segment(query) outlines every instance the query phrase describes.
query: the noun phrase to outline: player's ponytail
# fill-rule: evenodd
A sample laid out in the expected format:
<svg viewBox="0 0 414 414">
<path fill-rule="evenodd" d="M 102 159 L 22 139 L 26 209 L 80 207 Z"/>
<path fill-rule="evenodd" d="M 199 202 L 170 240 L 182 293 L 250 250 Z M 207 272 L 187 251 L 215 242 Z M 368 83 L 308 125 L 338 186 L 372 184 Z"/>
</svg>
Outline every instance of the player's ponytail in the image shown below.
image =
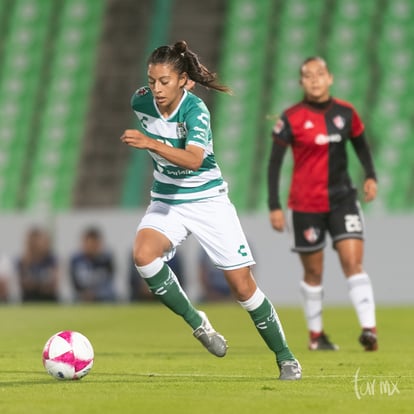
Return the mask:
<svg viewBox="0 0 414 414">
<path fill-rule="evenodd" d="M 199 60 L 198 56 L 188 48 L 186 41 L 178 41 L 172 46 L 162 46 L 154 50 L 148 60 L 148 64 L 155 64 L 166 63 L 171 64 L 178 73 L 187 73 L 188 77 L 195 82 L 207 88 L 231 94 L 232 92 L 230 88 L 217 82 L 217 74 L 209 71 Z"/>
</svg>

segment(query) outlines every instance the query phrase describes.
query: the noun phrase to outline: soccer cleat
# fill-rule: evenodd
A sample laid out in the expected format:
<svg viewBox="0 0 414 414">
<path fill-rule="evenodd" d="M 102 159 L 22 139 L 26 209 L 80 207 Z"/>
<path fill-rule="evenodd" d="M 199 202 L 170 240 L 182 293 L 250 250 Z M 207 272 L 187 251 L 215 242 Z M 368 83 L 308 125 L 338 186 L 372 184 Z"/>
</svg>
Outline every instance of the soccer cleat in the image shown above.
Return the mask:
<svg viewBox="0 0 414 414">
<path fill-rule="evenodd" d="M 287 360 L 278 362 L 280 373 L 279 380 L 298 380 L 302 378 L 302 369 L 300 363 L 296 360 Z"/>
<path fill-rule="evenodd" d="M 201 311 L 198 311 L 202 319 L 202 325 L 198 328 L 193 331 L 194 337 L 199 340 L 202 344 L 209 352 L 218 357 L 224 357 L 226 354 L 228 346 L 227 347 L 227 342 L 223 336 L 214 330 L 205 313 Z"/>
<path fill-rule="evenodd" d="M 376 351 L 378 348 L 378 344 L 376 332 L 374 327 L 374 329 L 363 329 L 363 330 L 359 338 L 359 341 L 361 345 L 365 348 L 365 351 Z"/>
<path fill-rule="evenodd" d="M 322 332 L 321 334 L 317 336 L 311 337 L 309 344 L 309 350 L 314 351 L 335 351 L 339 350 L 339 346 L 331 342 L 326 334 Z"/>
</svg>

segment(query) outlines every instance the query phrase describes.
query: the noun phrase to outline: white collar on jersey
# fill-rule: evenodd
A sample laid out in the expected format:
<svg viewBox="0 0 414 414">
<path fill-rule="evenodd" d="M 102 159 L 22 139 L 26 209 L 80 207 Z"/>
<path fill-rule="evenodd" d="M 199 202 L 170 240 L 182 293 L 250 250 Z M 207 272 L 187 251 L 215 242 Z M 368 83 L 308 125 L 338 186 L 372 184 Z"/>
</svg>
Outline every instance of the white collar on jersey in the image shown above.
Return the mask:
<svg viewBox="0 0 414 414">
<path fill-rule="evenodd" d="M 167 121 L 173 117 L 178 111 L 182 103 L 185 99 L 187 97 L 188 93 L 186 89 L 183 90 L 183 95 L 179 103 L 173 112 L 166 118 L 162 115 L 156 103 L 155 98 L 153 98 L 153 103 L 156 110 L 161 119 Z"/>
</svg>

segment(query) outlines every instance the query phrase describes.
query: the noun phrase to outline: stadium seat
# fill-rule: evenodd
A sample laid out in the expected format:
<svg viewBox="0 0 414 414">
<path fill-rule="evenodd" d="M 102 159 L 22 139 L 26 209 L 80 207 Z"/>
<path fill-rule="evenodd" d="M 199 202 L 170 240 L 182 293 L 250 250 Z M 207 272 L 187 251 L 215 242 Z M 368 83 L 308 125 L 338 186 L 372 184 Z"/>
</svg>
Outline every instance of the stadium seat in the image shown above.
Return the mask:
<svg viewBox="0 0 414 414">
<path fill-rule="evenodd" d="M 213 118 L 213 130 L 217 155 L 225 179 L 229 182 L 231 198 L 240 211 L 247 210 L 249 203 L 249 191 L 245 191 L 250 185 L 255 158 L 256 138 L 258 129 L 263 118 L 261 111 L 262 105 L 266 59 L 266 51 L 269 46 L 268 39 L 271 22 L 272 10 L 272 1 L 266 0 L 258 2 L 254 0 L 231 0 L 229 5 L 226 28 L 223 40 L 221 66 L 219 71 L 222 82 L 229 84 L 234 91 L 234 96 L 230 97 L 223 94 L 217 95 L 215 110 L 218 115 Z"/>
<path fill-rule="evenodd" d="M 275 50 L 271 63 L 270 107 L 266 111 L 267 119 L 261 120 L 266 123 L 266 127 L 264 141 L 266 158 L 260 163 L 259 179 L 260 183 L 256 207 L 260 210 L 267 209 L 267 163 L 271 147 L 271 131 L 276 120 L 283 110 L 294 104 L 302 98 L 302 93 L 299 83 L 299 71 L 301 63 L 308 57 L 320 54 L 320 27 L 325 5 L 324 1 L 311 2 L 304 0 L 285 1 L 278 14 L 277 29 L 274 33 L 271 42 Z M 289 150 L 283 162 L 280 184 L 280 196 L 285 206 L 286 204 L 290 182 L 293 160 Z"/>
<path fill-rule="evenodd" d="M 85 2 L 81 0 L 65 1 L 60 17 L 59 31 L 53 45 L 53 57 L 50 67 L 50 82 L 47 86 L 45 98 L 45 106 L 39 121 L 39 133 L 36 151 L 33 155 L 33 165 L 31 179 L 29 183 L 27 198 L 27 208 L 48 208 L 52 210 L 65 209 L 70 208 L 71 196 L 76 176 L 75 172 L 80 152 L 80 144 L 84 129 L 88 98 L 92 85 L 95 59 L 103 9 L 103 2 Z"/>
<path fill-rule="evenodd" d="M 145 152 L 130 150 L 130 158 L 125 176 L 121 199 L 121 206 L 125 208 L 133 208 L 142 204 L 145 198 L 147 182 L 143 179 L 137 181 L 136 177 L 144 177 L 150 167 L 150 158 Z M 169 26 L 171 22 L 171 12 L 173 0 L 158 0 L 153 2 L 154 9 L 151 18 L 151 27 L 145 53 L 146 57 L 150 52 L 161 44 L 167 44 Z M 146 62 L 142 61 L 142 73 L 146 73 Z M 135 127 L 137 120 L 134 114 L 131 124 Z"/>
<path fill-rule="evenodd" d="M 411 92 L 414 86 L 412 74 L 412 68 L 414 64 L 414 54 L 412 50 L 412 44 L 414 40 L 414 28 L 412 24 L 414 16 L 414 6 L 411 1 L 403 0 L 387 1 L 387 7 L 383 10 L 381 29 L 378 35 L 377 51 L 379 78 L 377 89 L 377 98 L 372 109 L 371 127 L 375 135 L 380 142 L 377 159 L 379 174 L 385 181 L 380 180 L 382 190 L 380 194 L 384 198 L 383 203 L 387 211 L 394 212 L 412 210 L 414 198 L 413 191 L 413 181 L 414 173 L 412 165 L 414 150 L 411 140 L 413 123 L 412 118 L 414 107 Z"/>
<path fill-rule="evenodd" d="M 30 160 L 31 155 L 30 146 L 33 138 L 31 133 L 42 86 L 42 70 L 48 36 L 48 25 L 52 10 L 52 2 L 41 2 L 33 0 L 16 0 L 10 10 L 2 10 L 3 18 L 8 24 L 8 32 L 4 39 L 4 44 L 1 57 L 0 86 L 0 149 L 1 153 L 0 166 L 0 176 L 3 177 L 0 183 L 0 209 L 8 210 L 21 207 L 21 190 L 24 183 L 27 164 Z"/>
</svg>

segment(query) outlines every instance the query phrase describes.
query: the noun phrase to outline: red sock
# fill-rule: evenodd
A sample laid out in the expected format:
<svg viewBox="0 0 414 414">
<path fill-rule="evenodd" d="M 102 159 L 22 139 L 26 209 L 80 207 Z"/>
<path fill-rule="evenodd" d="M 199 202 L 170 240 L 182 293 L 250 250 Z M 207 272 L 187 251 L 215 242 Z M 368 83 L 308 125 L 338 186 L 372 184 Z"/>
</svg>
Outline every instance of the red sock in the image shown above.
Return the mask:
<svg viewBox="0 0 414 414">
<path fill-rule="evenodd" d="M 319 338 L 323 333 L 323 331 L 319 332 L 310 331 L 309 333 L 310 335 L 310 339 L 313 340 Z"/>
</svg>

